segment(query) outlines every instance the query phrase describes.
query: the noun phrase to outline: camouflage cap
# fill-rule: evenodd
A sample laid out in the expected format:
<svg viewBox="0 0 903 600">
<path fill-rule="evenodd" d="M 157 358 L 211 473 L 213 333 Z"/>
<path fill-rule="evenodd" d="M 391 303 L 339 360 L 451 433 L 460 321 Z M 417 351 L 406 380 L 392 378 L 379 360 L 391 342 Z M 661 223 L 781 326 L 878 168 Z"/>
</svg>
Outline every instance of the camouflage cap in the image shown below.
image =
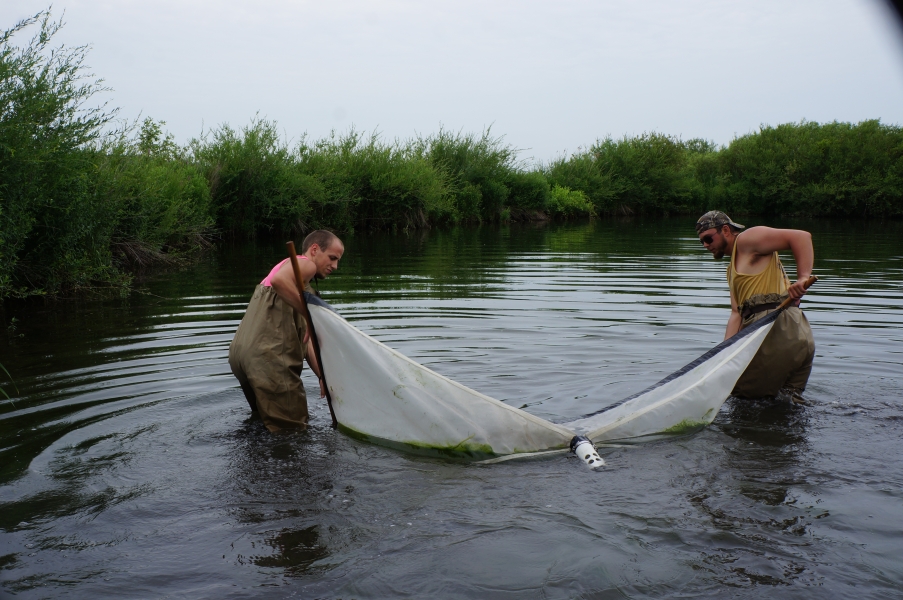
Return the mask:
<svg viewBox="0 0 903 600">
<path fill-rule="evenodd" d="M 734 222 L 724 213 L 720 211 L 714 210 L 706 213 L 697 220 L 696 227 L 697 234 L 710 229 L 716 228 L 720 229 L 724 225 L 729 225 L 738 229 L 744 229 L 745 226 Z"/>
</svg>

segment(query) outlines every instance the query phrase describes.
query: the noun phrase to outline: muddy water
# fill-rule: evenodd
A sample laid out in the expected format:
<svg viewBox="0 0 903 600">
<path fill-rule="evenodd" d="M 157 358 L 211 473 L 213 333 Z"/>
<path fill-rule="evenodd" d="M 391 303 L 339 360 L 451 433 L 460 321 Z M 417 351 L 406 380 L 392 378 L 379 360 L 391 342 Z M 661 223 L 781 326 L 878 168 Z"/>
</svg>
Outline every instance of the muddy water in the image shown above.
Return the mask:
<svg viewBox="0 0 903 600">
<path fill-rule="evenodd" d="M 794 221 L 814 233 L 819 281 L 804 303 L 819 349 L 805 407 L 728 400 L 714 424 L 691 437 L 606 451 L 607 468 L 596 473 L 564 457 L 483 466 L 408 455 L 353 440 L 330 429 L 326 404 L 312 401 L 313 427 L 303 434 L 271 435 L 250 414 L 226 362 L 227 347 L 255 284 L 283 254 L 279 242 L 225 247 L 190 269 L 157 275 L 129 299 L 4 308 L 0 361 L 14 376 L 13 400 L 0 403 L 0 596 L 102 598 L 140 597 L 463 598 L 601 598 L 683 596 L 888 598 L 903 590 L 903 251 L 903 226 Z M 723 264 L 702 251 L 686 220 L 634 221 L 557 226 L 462 229 L 405 236 L 360 236 L 350 239 L 339 272 L 320 286 L 324 297 L 360 329 L 448 377 L 545 418 L 565 421 L 637 392 L 720 342 L 729 309 Z M 309 397 L 315 398 L 315 382 L 305 374 Z"/>
</svg>

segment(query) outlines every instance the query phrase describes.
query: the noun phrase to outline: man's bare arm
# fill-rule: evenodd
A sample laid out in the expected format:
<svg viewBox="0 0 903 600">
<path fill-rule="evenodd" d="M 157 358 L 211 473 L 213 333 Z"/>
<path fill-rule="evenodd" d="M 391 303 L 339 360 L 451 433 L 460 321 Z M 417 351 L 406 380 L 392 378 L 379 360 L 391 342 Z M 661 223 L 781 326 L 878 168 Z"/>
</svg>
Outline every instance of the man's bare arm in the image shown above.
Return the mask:
<svg viewBox="0 0 903 600">
<path fill-rule="evenodd" d="M 728 339 L 738 332 L 742 323 L 742 319 L 733 293 L 732 291 L 730 296 L 731 302 L 731 313 L 727 325 L 724 340 Z"/>
<path fill-rule="evenodd" d="M 752 228 L 737 239 L 742 241 L 742 247 L 737 248 L 743 252 L 753 253 L 759 256 L 770 256 L 773 252 L 790 250 L 793 254 L 797 269 L 797 281 L 791 285 L 788 291 L 791 298 L 798 299 L 802 297 L 806 291 L 804 283 L 812 273 L 814 262 L 814 249 L 811 235 L 808 231 L 788 229 L 777 229 L 762 226 Z"/>
<path fill-rule="evenodd" d="M 308 335 L 306 344 L 307 346 L 306 355 L 308 364 L 313 372 L 318 378 L 320 386 L 320 396 L 325 398 L 326 392 L 325 382 L 320 371 L 319 365 L 317 361 L 316 355 L 313 344 L 313 339 Z"/>
</svg>

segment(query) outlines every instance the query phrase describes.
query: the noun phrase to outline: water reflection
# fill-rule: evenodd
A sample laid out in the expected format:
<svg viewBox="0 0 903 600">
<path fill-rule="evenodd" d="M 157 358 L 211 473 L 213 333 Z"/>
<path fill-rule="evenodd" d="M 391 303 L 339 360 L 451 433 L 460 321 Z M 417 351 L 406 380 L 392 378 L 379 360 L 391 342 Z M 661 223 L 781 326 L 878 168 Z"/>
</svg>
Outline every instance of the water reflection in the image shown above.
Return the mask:
<svg viewBox="0 0 903 600">
<path fill-rule="evenodd" d="M 808 464 L 811 460 L 808 436 L 811 409 L 783 400 L 751 400 L 730 398 L 714 423 L 714 428 L 726 435 L 728 440 L 712 465 L 713 472 L 704 490 L 695 490 L 689 497 L 689 501 L 725 539 L 720 542 L 718 552 L 704 552 L 700 564 L 711 571 L 715 580 L 730 587 L 767 586 L 790 586 L 816 578 L 809 561 L 801 558 L 792 548 L 808 544 L 809 526 L 819 515 L 799 504 L 799 491 L 809 487 Z"/>
<path fill-rule="evenodd" d="M 272 555 L 250 557 L 250 561 L 257 566 L 278 568 L 283 569 L 287 576 L 301 576 L 316 561 L 326 558 L 329 554 L 326 548 L 321 545 L 318 525 L 301 529 L 284 529 L 263 541 L 276 552 Z"/>
<path fill-rule="evenodd" d="M 318 427 L 303 431 L 287 431 L 271 434 L 256 414 L 249 414 L 231 436 L 229 456 L 228 482 L 232 489 L 233 514 L 237 522 L 264 529 L 245 537 L 234 560 L 238 563 L 276 568 L 288 576 L 300 576 L 317 561 L 327 558 L 330 554 L 328 541 L 320 538 L 321 524 L 306 523 L 311 517 L 328 508 L 329 501 L 339 495 L 351 498 L 354 489 L 349 487 L 339 494 L 334 493 L 332 453 L 334 446 L 332 431 Z M 274 531 L 273 525 L 288 524 Z"/>
<path fill-rule="evenodd" d="M 801 482 L 796 474 L 806 457 L 808 414 L 804 406 L 781 400 L 743 400 L 732 398 L 725 404 L 726 410 L 719 416 L 718 425 L 722 432 L 737 440 L 738 444 L 728 450 L 726 456 L 726 467 L 741 476 L 740 493 L 753 500 L 771 506 L 777 506 L 788 501 L 788 488 Z"/>
</svg>

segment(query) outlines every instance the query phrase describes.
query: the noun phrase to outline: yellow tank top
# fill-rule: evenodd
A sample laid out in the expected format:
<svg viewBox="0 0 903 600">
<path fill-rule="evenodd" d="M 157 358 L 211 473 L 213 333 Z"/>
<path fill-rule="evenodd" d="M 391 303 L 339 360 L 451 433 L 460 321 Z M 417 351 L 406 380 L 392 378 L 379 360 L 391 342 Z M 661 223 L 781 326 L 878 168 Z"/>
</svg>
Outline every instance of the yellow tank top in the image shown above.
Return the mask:
<svg viewBox="0 0 903 600">
<path fill-rule="evenodd" d="M 774 252 L 767 267 L 762 272 L 755 275 L 749 275 L 737 272 L 735 262 L 737 244 L 735 242 L 729 266 L 727 272 L 727 276 L 729 287 L 733 294 L 739 308 L 753 296 L 771 294 L 786 294 L 790 284 L 789 279 L 786 274 L 777 252 Z"/>
</svg>

